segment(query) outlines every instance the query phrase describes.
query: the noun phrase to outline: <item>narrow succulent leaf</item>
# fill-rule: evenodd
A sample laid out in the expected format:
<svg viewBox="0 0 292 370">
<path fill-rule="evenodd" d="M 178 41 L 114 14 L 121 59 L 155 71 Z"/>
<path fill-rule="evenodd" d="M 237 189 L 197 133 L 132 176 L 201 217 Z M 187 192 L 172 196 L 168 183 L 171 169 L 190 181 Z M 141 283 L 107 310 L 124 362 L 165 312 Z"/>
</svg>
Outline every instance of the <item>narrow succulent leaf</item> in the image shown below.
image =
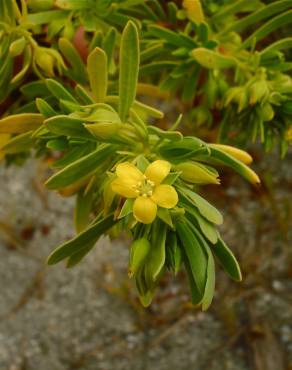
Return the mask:
<svg viewBox="0 0 292 370">
<path fill-rule="evenodd" d="M 292 9 L 289 10 L 273 18 L 264 24 L 253 33 L 240 45 L 240 49 L 246 48 L 251 46 L 253 44 L 254 40 L 257 42 L 261 40 L 268 35 L 273 32 L 277 29 L 286 25 L 292 23 Z M 291 7 L 291 2 L 290 5 Z"/>
<path fill-rule="evenodd" d="M 52 79 L 47 79 L 46 82 L 47 87 L 52 94 L 53 95 L 58 99 L 61 99 L 73 102 L 74 103 L 78 103 L 76 99 L 70 94 L 68 90 L 61 85 L 62 84 Z"/>
<path fill-rule="evenodd" d="M 89 131 L 84 128 L 83 123 L 84 121 L 79 119 L 70 117 L 65 115 L 58 115 L 60 116 L 55 116 L 48 119 L 44 122 L 46 126 L 49 130 L 55 134 L 60 135 L 76 138 L 82 138 L 90 140 L 94 140 L 94 138 L 89 132 Z"/>
<path fill-rule="evenodd" d="M 73 75 L 77 80 L 83 83 L 86 83 L 87 79 L 87 71 L 81 58 L 80 55 L 75 48 L 71 42 L 67 39 L 63 37 L 59 39 L 58 45 L 61 52 L 72 67 Z"/>
<path fill-rule="evenodd" d="M 85 230 L 89 223 L 90 215 L 93 199 L 93 193 L 94 195 L 93 189 L 92 189 L 86 193 L 85 193 L 84 189 L 81 189 L 78 193 L 76 198 L 76 202 L 74 212 L 74 220 L 75 228 L 77 233 L 81 233 L 84 229 Z"/>
<path fill-rule="evenodd" d="M 102 144 L 93 152 L 85 156 L 70 164 L 66 167 L 48 179 L 46 183 L 47 188 L 52 189 L 56 189 L 65 187 L 70 185 L 92 174 L 97 170 L 98 166 L 104 163 L 104 162 L 113 151 L 113 148 L 106 144 Z"/>
<path fill-rule="evenodd" d="M 206 218 L 209 221 L 217 225 L 219 225 L 223 223 L 223 218 L 220 212 L 213 206 L 198 194 L 191 190 L 179 187 L 178 189 L 181 194 L 194 204 L 194 206 L 198 209 L 202 216 Z"/>
<path fill-rule="evenodd" d="M 1 152 L 3 152 L 6 154 L 12 154 L 24 152 L 32 148 L 35 141 L 31 136 L 33 131 L 28 131 L 28 132 L 21 134 L 11 138 L 6 144 L 1 147 Z"/>
<path fill-rule="evenodd" d="M 119 86 L 119 113 L 122 121 L 125 121 L 129 111 L 135 99 L 138 78 L 139 64 L 139 45 L 138 32 L 136 27 L 133 22 L 129 22 L 125 28 L 122 35 L 120 50 L 120 63 Z"/>
<path fill-rule="evenodd" d="M 267 18 L 271 17 L 276 14 L 278 14 L 290 8 L 291 8 L 291 0 L 279 0 L 281 1 L 276 1 L 260 9 L 241 19 L 236 22 L 231 22 L 229 26 L 224 30 L 224 34 L 232 31 L 236 32 L 240 32 L 247 28 Z"/>
<path fill-rule="evenodd" d="M 72 268 L 76 266 L 94 247 L 96 243 L 96 241 L 95 240 L 90 242 L 84 246 L 79 250 L 75 253 L 69 256 L 66 264 L 66 268 Z"/>
<path fill-rule="evenodd" d="M 241 281 L 242 277 L 240 267 L 234 255 L 221 238 L 219 238 L 218 242 L 217 242 L 212 249 L 213 254 L 215 255 L 223 268 L 229 276 L 233 279 L 237 281 Z"/>
<path fill-rule="evenodd" d="M 108 64 L 107 58 L 107 54 L 100 48 L 96 47 L 89 55 L 87 61 L 87 67 L 90 85 L 94 98 L 97 103 L 104 102 L 107 93 L 108 77 L 107 62 Z"/>
<path fill-rule="evenodd" d="M 195 282 L 200 294 L 203 294 L 205 287 L 206 281 L 207 259 L 204 251 L 197 238 L 192 231 L 184 221 L 179 221 L 181 222 L 177 222 L 176 226 L 178 234 L 188 260 Z"/>
<path fill-rule="evenodd" d="M 8 133 L 17 134 L 24 133 L 28 131 L 35 130 L 41 126 L 43 122 L 44 118 L 43 118 L 42 114 L 34 113 L 23 113 L 21 114 L 15 115 L 11 115 L 4 118 L 0 119 L 0 133 Z"/>
<path fill-rule="evenodd" d="M 231 168 L 245 178 L 245 179 L 253 184 L 259 184 L 260 180 L 257 174 L 250 168 L 242 162 L 238 160 L 232 156 L 228 154 L 223 151 L 213 147 L 210 147 L 211 153 L 211 157 L 220 163 L 230 167 Z"/>
<path fill-rule="evenodd" d="M 71 256 L 80 251 L 91 243 L 96 243 L 98 239 L 116 223 L 112 215 L 109 216 L 96 222 L 92 224 L 85 230 L 74 238 L 66 242 L 57 248 L 52 252 L 48 258 L 47 263 L 51 265 L 55 264 Z"/>
</svg>

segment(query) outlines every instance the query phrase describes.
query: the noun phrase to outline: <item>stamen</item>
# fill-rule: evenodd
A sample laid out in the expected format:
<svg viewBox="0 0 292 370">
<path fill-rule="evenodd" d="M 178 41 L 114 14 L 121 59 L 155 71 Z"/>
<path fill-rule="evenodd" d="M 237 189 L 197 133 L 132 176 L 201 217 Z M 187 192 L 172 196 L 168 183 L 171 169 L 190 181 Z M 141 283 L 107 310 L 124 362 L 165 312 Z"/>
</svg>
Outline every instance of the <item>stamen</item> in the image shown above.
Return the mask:
<svg viewBox="0 0 292 370">
<path fill-rule="evenodd" d="M 141 193 L 139 192 L 141 191 L 137 190 L 134 192 L 139 195 Z"/>
<path fill-rule="evenodd" d="M 145 198 L 147 198 L 147 194 L 144 193 L 141 195 Z"/>
<path fill-rule="evenodd" d="M 148 196 L 152 196 L 153 195 L 153 191 L 151 190 L 147 192 Z"/>
</svg>

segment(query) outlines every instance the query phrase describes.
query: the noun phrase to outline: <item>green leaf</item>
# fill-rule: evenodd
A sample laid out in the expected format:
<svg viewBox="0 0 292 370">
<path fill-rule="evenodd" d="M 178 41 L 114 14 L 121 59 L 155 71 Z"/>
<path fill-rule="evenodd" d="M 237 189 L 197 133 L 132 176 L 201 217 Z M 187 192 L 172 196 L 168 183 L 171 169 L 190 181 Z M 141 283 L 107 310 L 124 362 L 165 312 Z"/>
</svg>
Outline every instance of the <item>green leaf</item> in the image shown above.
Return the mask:
<svg viewBox="0 0 292 370">
<path fill-rule="evenodd" d="M 166 238 L 167 226 L 163 223 L 157 219 L 154 225 L 154 230 L 152 233 L 151 248 L 146 260 L 145 269 L 146 281 L 151 284 L 157 282 L 162 271 L 165 263 L 166 254 L 165 250 L 166 246 L 165 247 Z"/>
<path fill-rule="evenodd" d="M 122 219 L 122 218 L 127 216 L 131 213 L 132 213 L 134 201 L 134 199 L 130 199 L 130 198 L 126 200 L 122 208 L 118 217 L 118 219 Z"/>
<path fill-rule="evenodd" d="M 32 148 L 35 141 L 31 136 L 33 131 L 29 131 L 29 132 L 24 133 L 16 136 L 10 139 L 8 143 L 4 145 L 1 149 L 1 152 L 3 152 L 6 154 L 11 154 L 20 153 L 28 150 Z"/>
<path fill-rule="evenodd" d="M 47 263 L 51 265 L 55 264 L 66 258 L 71 256 L 78 252 L 80 252 L 83 248 L 88 247 L 90 243 L 96 243 L 100 236 L 110 229 L 117 221 L 114 220 L 113 215 L 109 215 L 109 216 L 98 221 L 89 226 L 88 228 L 74 238 L 66 242 L 57 248 L 52 252 L 48 258 Z"/>
<path fill-rule="evenodd" d="M 166 262 L 168 266 L 168 268 L 172 269 L 175 275 L 178 273 L 181 267 L 182 261 L 182 253 L 180 245 L 178 243 L 177 237 L 175 232 L 168 232 L 166 244 Z"/>
<path fill-rule="evenodd" d="M 184 263 L 186 270 L 188 278 L 191 295 L 192 304 L 197 305 L 199 305 L 202 301 L 203 296 L 201 292 L 198 290 L 192 271 L 190 263 L 187 257 L 184 252 Z"/>
<path fill-rule="evenodd" d="M 71 268 L 77 265 L 94 247 L 96 242 L 95 239 L 92 243 L 92 241 L 90 242 L 81 249 L 79 250 L 75 253 L 69 256 L 67 262 L 66 266 L 67 268 Z"/>
<path fill-rule="evenodd" d="M 168 209 L 164 208 L 159 208 L 157 214 L 158 217 L 165 223 L 173 229 L 174 228 L 172 220 L 171 215 Z"/>
<path fill-rule="evenodd" d="M 223 164 L 231 168 L 238 173 L 248 181 L 252 183 L 253 184 L 259 184 L 260 180 L 256 173 L 250 168 L 242 162 L 238 160 L 232 156 L 226 153 L 219 149 L 211 147 L 210 145 L 211 157 L 213 161 L 213 159 L 217 161 L 219 162 L 217 163 Z"/>
<path fill-rule="evenodd" d="M 179 187 L 178 189 L 180 194 L 181 194 L 194 204 L 194 205 L 199 211 L 203 217 L 204 217 L 211 222 L 217 225 L 219 225 L 223 223 L 223 218 L 220 212 L 213 206 L 198 194 L 188 189 Z"/>
<path fill-rule="evenodd" d="M 77 100 L 69 93 L 67 89 L 66 89 L 58 82 L 52 79 L 47 79 L 46 82 L 46 84 L 50 92 L 58 99 L 66 100 L 78 104 Z"/>
<path fill-rule="evenodd" d="M 55 168 L 61 168 L 67 166 L 82 157 L 89 153 L 91 149 L 87 142 L 86 144 L 75 146 L 70 150 L 66 153 L 65 153 L 63 157 L 54 162 L 53 161 L 52 167 Z"/>
<path fill-rule="evenodd" d="M 207 270 L 206 283 L 202 300 L 201 305 L 202 303 L 202 309 L 203 311 L 207 310 L 211 303 L 213 299 L 215 287 L 215 266 L 214 259 L 209 246 L 202 235 L 201 234 L 193 225 L 194 224 L 189 223 L 190 227 L 193 231 L 200 242 L 201 245 L 203 246 L 208 258 L 207 263 Z"/>
<path fill-rule="evenodd" d="M 287 9 L 291 8 L 291 0 L 281 0 L 279 1 L 275 1 L 272 3 L 245 17 L 244 17 L 236 22 L 231 22 L 230 25 L 222 32 L 227 33 L 232 31 L 237 32 L 241 32 L 246 28 L 276 14 L 281 12 Z"/>
<path fill-rule="evenodd" d="M 92 186 L 89 191 L 85 193 L 85 189 L 84 188 L 79 191 L 76 198 L 76 201 L 74 213 L 74 220 L 75 228 L 77 233 L 81 233 L 84 229 L 85 230 L 89 223 L 89 219 L 93 201 L 93 197 L 94 193 Z"/>
<path fill-rule="evenodd" d="M 62 135 L 74 138 L 82 138 L 90 140 L 94 140 L 94 137 L 89 132 L 83 125 L 84 121 L 76 118 L 71 117 L 64 115 L 60 115 L 49 118 L 44 122 L 47 128 L 52 132 L 58 135 Z"/>
<path fill-rule="evenodd" d="M 49 23 L 58 20 L 66 20 L 68 16 L 69 12 L 65 10 L 51 10 L 53 11 L 37 12 L 39 13 L 29 14 L 27 17 L 26 21 L 34 25 L 48 24 Z"/>
<path fill-rule="evenodd" d="M 68 39 L 64 38 L 60 38 L 58 44 L 61 52 L 69 63 L 71 65 L 72 69 L 71 73 L 73 78 L 77 81 L 80 81 L 80 83 L 86 83 L 87 81 L 87 71 L 82 60 L 79 53 L 77 51 L 73 45 Z"/>
<path fill-rule="evenodd" d="M 242 277 L 240 267 L 234 255 L 221 238 L 219 238 L 218 242 L 213 246 L 212 251 L 228 275 L 233 279 L 237 281 L 241 281 Z"/>
<path fill-rule="evenodd" d="M 148 75 L 153 73 L 160 72 L 177 67 L 179 65 L 177 62 L 169 61 L 156 61 L 148 64 L 146 64 L 140 67 L 139 71 L 139 75 L 140 77 L 144 76 L 148 76 Z"/>
<path fill-rule="evenodd" d="M 114 149 L 110 146 L 105 144 L 101 144 L 95 151 L 85 156 L 70 164 L 56 174 L 51 177 L 47 180 L 46 185 L 48 189 L 57 189 L 62 188 L 82 179 L 94 173 L 98 168 L 113 152 Z"/>
<path fill-rule="evenodd" d="M 199 242 L 199 241 L 190 228 L 184 221 L 179 221 L 176 225 L 177 231 L 182 245 L 189 262 L 192 273 L 197 287 L 200 293 L 203 294 L 205 288 L 206 280 L 207 258 L 202 247 Z"/>
<path fill-rule="evenodd" d="M 35 130 L 41 126 L 44 120 L 42 114 L 34 113 L 21 113 L 23 114 L 14 115 L 10 115 L 4 118 L 0 119 L 0 133 L 6 133 L 15 134 L 24 133 L 28 131 Z"/>
<path fill-rule="evenodd" d="M 214 296 L 215 284 L 215 266 L 214 259 L 211 253 L 208 253 L 207 272 L 207 277 L 205 289 L 204 294 L 202 300 L 202 310 L 204 311 L 208 309 L 212 302 Z"/>
<path fill-rule="evenodd" d="M 179 47 L 193 48 L 197 46 L 197 44 L 189 37 L 185 35 L 169 30 L 169 29 L 154 25 L 150 25 L 152 26 L 149 26 L 149 30 L 150 34 L 156 37 L 160 40 L 163 40 L 172 45 Z"/>
<path fill-rule="evenodd" d="M 166 131 L 154 126 L 148 126 L 147 128 L 149 133 L 152 134 L 154 134 L 163 139 L 167 139 L 171 141 L 180 141 L 183 139 L 183 135 L 178 131 Z"/>
<path fill-rule="evenodd" d="M 37 98 L 36 101 L 36 105 L 40 113 L 43 115 L 45 119 L 56 116 L 57 114 L 57 113 L 45 100 L 41 98 Z"/>
<path fill-rule="evenodd" d="M 83 103 L 86 105 L 90 105 L 95 103 L 95 102 L 88 92 L 87 92 L 85 88 L 80 85 L 77 84 L 75 88 L 76 93 L 82 102 Z"/>
<path fill-rule="evenodd" d="M 65 137 L 60 137 L 60 138 L 49 140 L 46 145 L 46 147 L 53 150 L 62 151 L 66 150 L 68 147 L 68 142 Z"/>
<path fill-rule="evenodd" d="M 47 97 L 50 93 L 50 92 L 47 87 L 47 86 L 44 81 L 34 81 L 21 86 L 20 90 L 23 95 L 29 100 L 40 97 Z"/>
<path fill-rule="evenodd" d="M 160 155 L 166 159 L 171 160 L 175 162 L 181 161 L 183 159 L 193 158 L 196 153 L 202 149 L 208 151 L 206 144 L 201 140 L 194 137 L 184 137 L 181 141 L 175 142 L 169 141 L 160 146 L 159 151 Z"/>
<path fill-rule="evenodd" d="M 287 24 L 292 23 L 292 9 L 290 10 L 285 12 L 273 18 L 267 22 L 259 28 L 244 41 L 241 45 L 239 49 L 244 49 L 242 48 L 250 47 L 253 43 L 256 39 L 256 43 L 277 29 L 286 25 Z M 291 8 L 291 4 L 290 2 L 290 6 Z"/>
<path fill-rule="evenodd" d="M 120 64 L 119 87 L 119 113 L 122 121 L 125 121 L 129 111 L 135 99 L 138 78 L 139 64 L 139 46 L 138 31 L 134 23 L 130 21 L 126 26 L 123 32 L 121 41 L 120 54 Z"/>
<path fill-rule="evenodd" d="M 190 219 L 192 220 L 194 218 L 201 230 L 205 237 L 213 244 L 215 244 L 218 240 L 218 233 L 213 223 L 210 222 L 201 215 L 195 207 L 189 207 L 185 205 L 184 204 L 184 208 L 186 208 L 191 215 Z"/>
<path fill-rule="evenodd" d="M 100 48 L 96 47 L 89 55 L 87 61 L 87 67 L 89 78 L 90 86 L 94 97 L 96 102 L 104 102 L 107 91 L 108 80 L 107 61 L 107 56 L 105 52 Z"/>
<path fill-rule="evenodd" d="M 285 49 L 292 49 L 292 37 L 286 37 L 269 45 L 260 52 L 260 54 L 261 58 L 265 57 L 269 53 Z"/>
</svg>

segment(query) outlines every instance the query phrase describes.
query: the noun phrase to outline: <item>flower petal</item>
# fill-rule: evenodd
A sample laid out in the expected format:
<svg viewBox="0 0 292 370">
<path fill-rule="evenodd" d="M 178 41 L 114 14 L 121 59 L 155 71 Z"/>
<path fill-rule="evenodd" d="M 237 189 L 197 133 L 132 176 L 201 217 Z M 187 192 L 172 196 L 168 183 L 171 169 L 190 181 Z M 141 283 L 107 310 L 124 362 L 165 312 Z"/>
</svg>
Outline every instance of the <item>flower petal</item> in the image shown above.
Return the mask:
<svg viewBox="0 0 292 370">
<path fill-rule="evenodd" d="M 111 187 L 114 192 L 124 197 L 129 198 L 136 198 L 137 196 L 137 194 L 134 188 L 133 187 L 133 182 L 129 181 L 131 182 L 124 181 L 124 179 L 116 178 L 118 179 L 113 180 L 111 184 Z"/>
<path fill-rule="evenodd" d="M 125 162 L 117 165 L 116 169 L 116 173 L 118 177 L 126 181 L 131 182 L 136 185 L 138 182 L 143 180 L 143 175 L 141 171 L 139 169 L 129 162 Z"/>
<path fill-rule="evenodd" d="M 178 200 L 178 195 L 174 187 L 170 185 L 163 184 L 156 187 L 153 194 L 151 198 L 158 206 L 169 209 L 174 207 L 177 204 Z"/>
<path fill-rule="evenodd" d="M 145 224 L 149 224 L 153 222 L 156 216 L 157 212 L 157 207 L 155 203 L 149 198 L 142 197 L 140 196 L 134 201 L 133 210 L 134 217 L 140 222 Z"/>
<path fill-rule="evenodd" d="M 153 162 L 147 167 L 147 168 L 145 172 L 145 176 L 152 181 L 157 185 L 159 185 L 166 177 L 169 173 L 171 168 L 171 164 L 167 161 L 161 160 L 157 160 Z"/>
</svg>

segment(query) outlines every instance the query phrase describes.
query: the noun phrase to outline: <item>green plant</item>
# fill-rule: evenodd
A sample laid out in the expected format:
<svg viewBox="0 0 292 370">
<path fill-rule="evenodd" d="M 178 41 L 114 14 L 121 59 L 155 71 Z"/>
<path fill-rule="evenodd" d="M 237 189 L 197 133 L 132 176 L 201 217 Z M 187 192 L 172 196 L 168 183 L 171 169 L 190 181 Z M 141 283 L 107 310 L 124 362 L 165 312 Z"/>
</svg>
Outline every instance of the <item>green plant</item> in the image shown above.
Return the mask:
<svg viewBox="0 0 292 370">
<path fill-rule="evenodd" d="M 223 241 L 216 227 L 223 222 L 220 212 L 198 194 L 200 185 L 221 183 L 215 166 L 228 166 L 255 185 L 260 179 L 248 166 L 252 159 L 245 151 L 223 144 L 208 144 L 197 137 L 182 134 L 178 129 L 182 116 L 163 130 L 157 123 L 164 115 L 160 110 L 149 105 L 147 97 L 165 97 L 161 90 L 181 96 L 184 101 L 200 101 L 199 105 L 190 105 L 190 115 L 208 114 L 215 109 L 223 110 L 221 133 L 224 139 L 231 127 L 227 125 L 229 118 L 238 110 L 235 90 L 246 95 L 245 105 L 241 106 L 240 112 L 251 115 L 260 110 L 270 117 L 274 109 L 271 104 L 277 105 L 282 116 L 281 131 L 288 132 L 291 81 L 290 77 L 263 66 L 257 52 L 237 51 L 250 45 L 248 39 L 242 43 L 233 30 L 224 30 L 213 2 L 206 2 L 209 25 L 205 23 L 200 1 L 185 1 L 183 10 L 170 1 L 165 10 L 158 1 L 100 1 L 86 0 L 26 1 L 22 0 L 19 7 L 17 2 L 5 1 L 0 4 L 1 56 L 3 62 L 0 72 L 0 92 L 4 113 L 0 123 L 0 154 L 9 163 L 19 163 L 33 151 L 38 157 L 50 157 L 56 151 L 60 158 L 52 162 L 54 173 L 46 183 L 46 187 L 65 196 L 76 195 L 75 222 L 77 236 L 57 248 L 48 258 L 48 264 L 54 264 L 67 258 L 67 267 L 73 267 L 88 254 L 102 234 L 117 236 L 123 229 L 132 236 L 129 264 L 129 276 L 134 278 L 142 305 L 149 306 L 161 277 L 167 269 L 176 274 L 183 264 L 188 275 L 193 303 L 207 309 L 213 298 L 215 279 L 214 255 L 232 279 L 241 280 L 241 273 L 235 257 Z M 234 19 L 236 13 L 243 10 L 250 12 L 260 3 L 265 10 L 270 8 L 255 0 L 246 8 L 242 1 L 238 1 L 238 9 L 224 3 L 219 7 Z M 155 24 L 169 19 L 175 32 Z M 280 138 L 284 154 L 286 141 L 283 134 Z M 262 139 L 266 144 L 268 136 L 264 127 Z M 272 53 L 274 58 L 282 60 L 285 56 Z M 239 129 L 242 123 L 240 114 L 236 122 Z M 221 53 L 223 45 L 230 53 Z M 243 129 L 245 139 L 251 135 Z M 230 87 L 235 83 L 240 83 L 241 87 Z M 276 99 L 273 104 L 270 94 Z"/>
</svg>

